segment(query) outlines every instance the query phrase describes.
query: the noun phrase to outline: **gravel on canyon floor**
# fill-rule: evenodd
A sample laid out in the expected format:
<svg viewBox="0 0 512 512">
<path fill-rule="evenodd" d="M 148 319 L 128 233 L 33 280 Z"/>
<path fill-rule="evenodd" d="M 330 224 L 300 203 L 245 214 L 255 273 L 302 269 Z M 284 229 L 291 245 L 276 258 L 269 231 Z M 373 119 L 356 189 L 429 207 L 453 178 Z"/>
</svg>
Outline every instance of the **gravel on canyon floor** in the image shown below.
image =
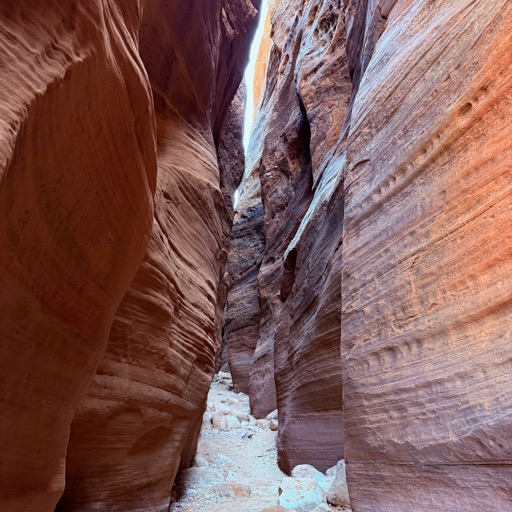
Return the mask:
<svg viewBox="0 0 512 512">
<path fill-rule="evenodd" d="M 277 410 L 265 419 L 256 419 L 250 415 L 249 400 L 246 394 L 234 392 L 230 373 L 221 372 L 215 376 L 210 390 L 196 457 L 192 467 L 178 474 L 176 486 L 178 500 L 171 504 L 170 512 L 275 512 L 291 510 L 298 512 L 346 511 L 351 509 L 328 505 L 326 501 L 329 494 L 329 501 L 343 504 L 345 484 L 344 476 L 341 480 L 335 475 L 342 463 L 323 474 L 306 465 L 296 467 L 290 477 L 279 470 L 276 460 Z M 337 502 L 339 494 L 342 501 Z"/>
</svg>

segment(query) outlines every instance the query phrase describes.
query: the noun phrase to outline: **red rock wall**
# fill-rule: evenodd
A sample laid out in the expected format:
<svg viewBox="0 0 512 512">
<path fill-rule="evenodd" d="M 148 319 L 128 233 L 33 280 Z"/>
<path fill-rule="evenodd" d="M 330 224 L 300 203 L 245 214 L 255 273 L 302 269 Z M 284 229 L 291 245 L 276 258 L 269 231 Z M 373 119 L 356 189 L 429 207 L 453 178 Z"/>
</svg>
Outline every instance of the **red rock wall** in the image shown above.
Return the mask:
<svg viewBox="0 0 512 512">
<path fill-rule="evenodd" d="M 244 177 L 241 187 L 240 198 L 237 204 L 231 239 L 229 263 L 229 280 L 230 284 L 225 317 L 225 341 L 229 351 L 229 368 L 231 372 L 235 388 L 249 395 L 249 381 L 250 371 L 259 331 L 260 307 L 257 289 L 257 279 L 264 251 L 265 243 L 263 225 L 263 206 L 261 200 L 261 189 L 259 177 L 259 165 L 255 165 L 249 157 L 248 164 L 249 173 Z"/>
<path fill-rule="evenodd" d="M 0 7 L 0 323 L 0 509 L 4 512 L 52 511 L 64 488 L 65 455 L 72 416 L 104 352 L 113 316 L 144 255 L 149 237 L 156 172 L 155 122 L 149 82 L 136 48 L 141 6 L 139 2 L 69 1 L 4 1 Z"/>
<path fill-rule="evenodd" d="M 223 280 L 232 219 L 231 195 L 241 179 L 243 160 L 241 144 L 243 106 L 241 97 L 226 117 L 226 112 L 241 80 L 251 31 L 254 27 L 257 12 L 253 6 L 244 2 L 188 2 L 186 10 L 180 3 L 169 5 L 164 0 L 147 4 L 142 22 L 140 51 L 153 88 L 158 130 L 158 178 L 152 236 L 144 261 L 118 311 L 111 331 L 107 353 L 86 398 L 81 404 L 72 426 L 68 460 L 66 491 L 60 504 L 60 510 L 168 511 L 173 480 L 179 468 L 188 466 L 194 454 L 206 398 L 219 348 L 222 317 L 227 290 Z"/>
<path fill-rule="evenodd" d="M 75 1 L 43 2 L 5 1 L 0 8 L 0 205 L 0 393 L 1 416 L 0 509 L 8 512 L 53 511 L 67 483 L 58 510 L 167 510 L 173 478 L 179 466 L 188 464 L 194 453 L 206 395 L 213 372 L 227 290 L 224 273 L 232 218 L 231 196 L 244 168 L 241 146 L 242 96 L 227 113 L 240 82 L 258 1 L 190 2 L 171 6 L 166 2 Z"/>
<path fill-rule="evenodd" d="M 339 165 L 325 172 L 329 159 L 336 146 L 350 98 L 351 87 L 344 47 L 345 29 L 343 11 L 335 2 L 306 2 L 280 2 L 272 6 L 272 43 L 267 73 L 267 85 L 257 117 L 249 154 L 259 168 L 264 209 L 264 233 L 266 246 L 257 282 L 237 282 L 231 292 L 239 299 L 232 304 L 240 304 L 240 297 L 259 297 L 261 303 L 259 328 L 239 334 L 242 339 L 227 339 L 235 360 L 241 346 L 249 346 L 258 339 L 249 373 L 249 364 L 241 368 L 250 382 L 251 409 L 255 415 L 264 416 L 278 405 L 280 426 L 278 449 L 280 466 L 287 472 L 300 463 L 312 463 L 325 470 L 343 457 L 343 427 L 341 402 L 340 319 L 341 239 L 343 212 L 343 193 L 333 195 L 340 171 Z M 239 252 L 232 252 L 232 268 L 251 257 Z M 227 311 L 227 319 L 240 318 L 239 305 Z M 238 360 L 231 363 L 235 382 L 243 380 L 238 375 Z M 318 188 L 312 201 L 313 183 Z M 272 400 L 273 387 L 276 391 L 276 402 Z M 247 216 L 243 193 L 241 203 Z"/>
<path fill-rule="evenodd" d="M 355 510 L 407 511 L 448 510 L 458 512 L 473 510 L 510 511 L 512 500 L 511 361 L 510 357 L 512 266 L 511 121 L 512 75 L 512 5 L 506 1 L 478 3 L 465 1 L 397 2 L 390 13 L 362 79 L 353 106 L 345 170 L 345 223 L 343 247 L 342 314 L 342 350 L 348 481 Z"/>
<path fill-rule="evenodd" d="M 252 405 L 264 414 L 271 405 L 261 390 L 262 376 L 274 381 L 279 409 L 279 463 L 286 470 L 303 461 L 324 467 L 330 454 L 345 452 L 351 498 L 356 511 L 509 510 L 511 501 L 510 360 L 510 294 L 512 275 L 510 247 L 511 77 L 511 4 L 503 0 L 494 3 L 406 1 L 291 1 L 276 4 L 272 17 L 272 39 L 265 91 L 259 113 L 258 141 L 266 246 L 256 289 L 261 301 L 259 337 L 249 378 Z M 343 394 L 345 435 L 339 398 Z"/>
</svg>

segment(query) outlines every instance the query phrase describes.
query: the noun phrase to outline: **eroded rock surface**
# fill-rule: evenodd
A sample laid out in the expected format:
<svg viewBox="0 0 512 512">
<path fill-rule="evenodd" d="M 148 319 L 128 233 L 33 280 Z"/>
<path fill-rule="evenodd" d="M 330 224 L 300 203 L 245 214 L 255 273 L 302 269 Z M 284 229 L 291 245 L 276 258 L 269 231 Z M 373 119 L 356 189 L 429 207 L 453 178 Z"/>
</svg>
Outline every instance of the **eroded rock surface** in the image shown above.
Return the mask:
<svg viewBox="0 0 512 512">
<path fill-rule="evenodd" d="M 510 3 L 503 0 L 486 5 L 464 2 L 348 1 L 296 1 L 271 5 L 271 45 L 266 84 L 251 145 L 259 161 L 266 245 L 256 288 L 260 298 L 259 337 L 249 377 L 251 404 L 268 413 L 270 381 L 274 381 L 279 412 L 279 462 L 287 472 L 300 462 L 324 467 L 329 452 L 343 449 L 343 426 L 340 398 L 343 393 L 348 487 L 356 511 L 503 510 L 510 508 L 510 410 L 510 294 L 512 274 L 510 248 L 511 76 Z"/>
<path fill-rule="evenodd" d="M 114 314 L 142 259 L 149 239 L 156 174 L 156 128 L 149 82 L 137 50 L 141 7 L 140 2 L 95 1 L 2 2 L 0 11 L 0 301 L 0 509 L 5 512 L 52 512 L 64 488 L 66 446 L 73 414 L 104 353 Z"/>
<path fill-rule="evenodd" d="M 342 352 L 348 484 L 355 510 L 407 511 L 448 510 L 509 510 L 511 501 L 511 425 L 510 292 L 512 288 L 511 227 L 512 202 L 510 168 L 512 157 L 511 136 L 512 5 L 505 1 L 482 4 L 443 1 L 433 4 L 426 2 L 398 2 L 389 12 L 381 34 L 371 34 L 371 27 L 365 27 L 364 38 L 379 38 L 362 78 L 353 105 L 344 176 L 346 193 L 343 250 L 342 313 Z"/>
<path fill-rule="evenodd" d="M 66 491 L 60 503 L 61 510 L 142 510 L 167 511 L 173 482 L 179 467 L 187 467 L 194 454 L 207 394 L 220 344 L 222 317 L 227 290 L 223 281 L 232 219 L 231 197 L 243 174 L 243 155 L 241 145 L 242 95 L 227 112 L 241 79 L 251 31 L 254 27 L 257 11 L 252 3 L 243 1 L 205 2 L 197 0 L 183 5 L 157 1 L 146 4 L 140 34 L 140 51 L 153 88 L 158 131 L 158 178 L 152 236 L 144 261 L 122 302 L 111 330 L 107 353 L 86 398 L 82 402 L 73 423 L 69 448 Z"/>
<path fill-rule="evenodd" d="M 236 283 L 237 296 L 260 296 L 260 327 L 244 334 L 244 343 L 249 346 L 258 337 L 249 375 L 251 406 L 254 414 L 264 416 L 273 409 L 272 391 L 275 385 L 280 422 L 279 459 L 281 467 L 288 472 L 297 464 L 312 463 L 325 470 L 343 457 L 343 425 L 341 413 L 341 366 L 339 345 L 340 319 L 341 238 L 343 226 L 343 199 L 339 161 L 329 171 L 325 170 L 337 143 L 350 99 L 351 87 L 344 47 L 345 29 L 343 11 L 337 2 L 275 2 L 271 6 L 272 42 L 267 70 L 267 83 L 257 116 L 248 154 L 259 168 L 264 212 L 265 250 L 257 282 Z M 239 340 L 227 338 L 230 349 L 240 345 Z M 239 253 L 233 252 L 231 262 L 241 261 Z M 236 312 L 228 308 L 228 318 Z"/>
</svg>

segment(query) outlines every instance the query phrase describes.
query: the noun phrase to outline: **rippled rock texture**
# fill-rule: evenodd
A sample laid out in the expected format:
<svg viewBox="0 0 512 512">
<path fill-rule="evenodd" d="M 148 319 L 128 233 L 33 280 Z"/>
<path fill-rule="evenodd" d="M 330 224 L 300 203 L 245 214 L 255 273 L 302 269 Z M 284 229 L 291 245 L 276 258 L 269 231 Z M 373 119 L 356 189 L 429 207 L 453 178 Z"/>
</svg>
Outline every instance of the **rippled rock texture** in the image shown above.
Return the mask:
<svg viewBox="0 0 512 512">
<path fill-rule="evenodd" d="M 0 8 L 0 110 L 0 326 L 1 421 L 0 505 L 1 511 L 53 511 L 66 485 L 58 510 L 168 510 L 172 482 L 180 464 L 187 465 L 193 455 L 218 347 L 227 288 L 224 275 L 232 218 L 231 196 L 244 170 L 241 144 L 242 96 L 232 104 L 242 76 L 259 2 L 246 0 L 170 2 L 71 1 L 65 2 L 5 2 Z"/>
<path fill-rule="evenodd" d="M 139 2 L 93 1 L 3 2 L 0 8 L 0 272 L 0 503 L 1 511 L 52 511 L 64 488 L 65 457 L 70 425 L 76 408 L 104 353 L 114 314 L 143 257 L 149 239 L 156 174 L 156 127 L 149 82 L 136 47 L 141 10 Z"/>
<path fill-rule="evenodd" d="M 181 3 L 151 2 L 146 5 L 140 33 L 140 51 L 153 88 L 158 131 L 158 177 L 152 235 L 144 261 L 121 304 L 112 327 L 107 352 L 87 396 L 82 402 L 72 425 L 68 461 L 66 490 L 61 503 L 62 510 L 78 510 L 167 511 L 173 482 L 179 467 L 187 467 L 194 454 L 206 398 L 219 348 L 223 312 L 227 290 L 223 279 L 232 220 L 231 196 L 240 181 L 244 166 L 241 142 L 243 115 L 243 95 L 227 110 L 241 80 L 251 32 L 257 12 L 252 4 L 241 2 L 205 2 L 199 0 L 187 3 L 186 10 Z"/>
<path fill-rule="evenodd" d="M 485 5 L 472 2 L 397 2 L 384 21 L 377 10 L 372 19 L 381 22 L 382 32 L 362 76 L 353 105 L 344 176 L 346 193 L 343 250 L 342 311 L 342 352 L 346 438 L 349 487 L 355 510 L 404 510 L 510 510 L 512 490 L 511 310 L 512 270 L 511 118 L 512 68 L 512 4 L 504 0 Z M 366 15 L 367 25 L 362 27 L 365 40 L 376 40 Z"/>
<path fill-rule="evenodd" d="M 266 244 L 256 287 L 252 282 L 246 295 L 257 293 L 260 299 L 258 338 L 249 376 L 251 405 L 265 411 L 270 404 L 260 389 L 266 378 L 274 382 L 279 410 L 279 461 L 283 470 L 305 461 L 321 468 L 332 452 L 345 450 L 351 501 L 357 511 L 508 510 L 511 499 L 511 425 L 510 292 L 512 288 L 510 163 L 512 159 L 511 134 L 512 5 L 504 0 L 485 5 L 461 1 L 292 1 L 275 3 L 271 10 L 271 41 L 265 88 L 251 145 L 259 164 Z"/>
</svg>

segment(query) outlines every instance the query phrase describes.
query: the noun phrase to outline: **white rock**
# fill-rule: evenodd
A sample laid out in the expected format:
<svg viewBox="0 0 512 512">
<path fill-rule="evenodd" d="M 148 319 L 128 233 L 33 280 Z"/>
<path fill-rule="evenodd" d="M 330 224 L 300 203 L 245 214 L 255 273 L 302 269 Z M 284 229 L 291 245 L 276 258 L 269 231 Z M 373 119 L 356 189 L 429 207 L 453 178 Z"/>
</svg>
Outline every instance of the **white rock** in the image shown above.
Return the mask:
<svg viewBox="0 0 512 512">
<path fill-rule="evenodd" d="M 346 470 L 344 461 L 338 464 L 338 468 L 335 479 L 332 485 L 327 494 L 327 502 L 333 505 L 345 507 L 350 507 L 350 500 L 348 491 L 348 487 L 346 479 Z"/>
<path fill-rule="evenodd" d="M 221 404 L 220 404 L 215 407 L 215 412 L 220 414 L 227 415 L 231 413 L 231 409 L 225 405 Z"/>
<path fill-rule="evenodd" d="M 223 454 L 218 454 L 213 461 L 212 465 L 219 466 L 234 466 L 235 464 L 232 459 Z"/>
<path fill-rule="evenodd" d="M 237 480 L 239 477 L 237 473 L 231 470 L 228 470 L 225 474 L 226 481 L 228 481 L 228 482 Z"/>
<path fill-rule="evenodd" d="M 192 465 L 195 467 L 201 467 L 205 468 L 209 467 L 209 464 L 206 458 L 202 457 L 196 457 L 193 462 Z"/>
<path fill-rule="evenodd" d="M 227 424 L 230 429 L 236 429 L 241 427 L 241 423 L 240 422 L 237 418 L 233 416 L 227 415 L 225 417 Z"/>
<path fill-rule="evenodd" d="M 297 512 L 309 512 L 319 505 L 323 503 L 322 492 L 318 484 L 314 479 L 304 478 L 295 478 L 287 477 L 282 480 L 279 489 L 279 495 L 278 505 Z"/>
<path fill-rule="evenodd" d="M 226 419 L 227 417 L 221 414 L 214 414 L 211 421 L 213 428 L 214 428 L 221 431 L 225 431 L 229 430 L 228 424 Z"/>
<path fill-rule="evenodd" d="M 322 504 L 316 507 L 312 512 L 329 512 L 330 508 L 326 503 L 322 503 Z"/>
<path fill-rule="evenodd" d="M 209 412 L 205 412 L 203 416 L 203 426 L 207 428 L 211 427 L 212 417 L 213 417 L 213 413 Z"/>
<path fill-rule="evenodd" d="M 338 466 L 336 465 L 328 469 L 327 470 L 325 474 L 327 475 L 325 476 L 335 476 L 337 471 Z"/>
<path fill-rule="evenodd" d="M 248 423 L 250 421 L 250 417 L 247 413 L 243 412 L 237 412 L 235 415 L 237 419 L 241 422 L 246 422 Z"/>
<path fill-rule="evenodd" d="M 270 420 L 269 425 L 270 430 L 273 431 L 278 431 L 278 421 L 276 420 Z"/>
<path fill-rule="evenodd" d="M 335 476 L 333 474 L 332 476 L 328 476 L 324 477 L 321 481 L 318 482 L 322 490 L 324 500 L 326 500 L 328 492 L 329 492 L 335 480 Z"/>
<path fill-rule="evenodd" d="M 317 481 L 322 481 L 325 477 L 322 473 L 312 466 L 307 464 L 302 464 L 293 468 L 291 475 L 294 478 L 311 478 Z"/>
<path fill-rule="evenodd" d="M 215 471 L 207 468 L 199 467 L 192 467 L 182 471 L 180 475 L 183 485 L 186 489 L 196 489 L 213 485 L 224 482 L 224 478 L 221 473 Z"/>
<path fill-rule="evenodd" d="M 266 417 L 267 420 L 277 420 L 278 418 L 278 409 L 275 409 L 275 410 L 269 413 Z"/>
</svg>

